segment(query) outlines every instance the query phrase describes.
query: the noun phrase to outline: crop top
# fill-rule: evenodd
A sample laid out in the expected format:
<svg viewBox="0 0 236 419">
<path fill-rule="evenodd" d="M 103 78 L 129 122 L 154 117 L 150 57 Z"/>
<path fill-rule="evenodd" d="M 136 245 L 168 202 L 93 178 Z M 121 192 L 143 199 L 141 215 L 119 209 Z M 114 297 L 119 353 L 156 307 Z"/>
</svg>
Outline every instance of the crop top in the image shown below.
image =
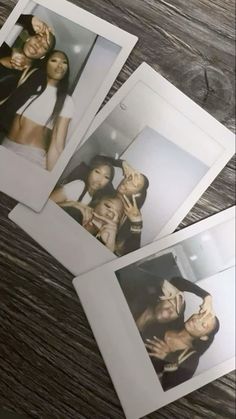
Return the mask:
<svg viewBox="0 0 236 419">
<path fill-rule="evenodd" d="M 57 88 L 48 84 L 46 88 L 40 96 L 32 102 L 33 99 L 37 97 L 36 95 L 32 96 L 28 99 L 26 103 L 17 110 L 17 114 L 25 116 L 25 117 L 42 126 L 46 126 L 51 129 L 53 128 L 52 122 L 47 123 L 47 122 L 53 111 L 56 102 L 57 96 Z M 74 108 L 74 106 L 71 96 L 67 95 L 62 109 L 59 116 L 72 119 Z"/>
</svg>

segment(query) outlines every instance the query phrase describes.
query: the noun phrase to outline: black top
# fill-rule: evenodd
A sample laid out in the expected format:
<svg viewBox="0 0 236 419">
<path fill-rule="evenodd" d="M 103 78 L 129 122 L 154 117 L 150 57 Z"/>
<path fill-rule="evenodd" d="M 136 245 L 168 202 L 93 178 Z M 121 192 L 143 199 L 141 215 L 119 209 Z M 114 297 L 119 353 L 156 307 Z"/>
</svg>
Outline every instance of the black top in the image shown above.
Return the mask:
<svg viewBox="0 0 236 419">
<path fill-rule="evenodd" d="M 116 272 L 118 280 L 126 298 L 131 311 L 136 320 L 145 311 L 148 306 L 153 306 L 163 294 L 162 289 L 163 282 L 164 280 L 158 276 L 158 272 L 153 273 L 144 272 L 134 265 L 132 265 Z M 194 283 L 181 277 L 174 277 L 167 280 L 181 292 L 190 292 L 203 299 L 210 294 Z"/>
<path fill-rule="evenodd" d="M 190 349 L 185 356 L 184 351 L 178 351 L 171 355 L 175 357 L 175 361 L 173 360 L 169 362 L 168 359 L 163 361 L 155 358 L 151 357 L 152 362 L 155 370 L 159 376 L 160 381 L 164 391 L 166 391 L 192 378 L 198 366 L 199 362 L 199 354 L 195 351 Z M 181 359 L 182 356 L 186 358 L 182 362 Z"/>
<path fill-rule="evenodd" d="M 8 97 L 16 88 L 23 71 L 14 69 L 5 68 L 1 63 L 0 68 L 0 101 Z M 27 30 L 30 35 L 35 34 L 31 23 L 33 15 L 21 15 L 16 23 L 20 25 Z M 4 42 L 0 48 L 0 58 L 9 57 L 12 53 L 12 48 Z"/>
</svg>

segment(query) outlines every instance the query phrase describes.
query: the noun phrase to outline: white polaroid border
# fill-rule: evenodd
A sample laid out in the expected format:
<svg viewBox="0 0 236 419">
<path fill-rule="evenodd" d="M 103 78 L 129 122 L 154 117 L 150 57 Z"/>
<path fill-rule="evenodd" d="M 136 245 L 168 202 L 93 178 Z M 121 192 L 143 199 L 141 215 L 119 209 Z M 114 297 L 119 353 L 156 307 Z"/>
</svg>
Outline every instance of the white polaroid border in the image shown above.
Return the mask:
<svg viewBox="0 0 236 419">
<path fill-rule="evenodd" d="M 127 419 L 138 419 L 189 393 L 231 371 L 235 368 L 235 358 L 229 359 L 214 367 L 169 390 L 164 392 L 146 350 L 115 273 L 119 269 L 146 258 L 222 223 L 235 218 L 235 206 L 169 236 L 161 239 L 132 254 L 123 257 L 74 279 L 73 283 L 84 309 L 122 405 Z"/>
<path fill-rule="evenodd" d="M 4 147 L 0 145 L 0 190 L 36 211 L 40 211 L 44 205 L 68 162 L 76 149 L 82 140 L 89 126 L 116 78 L 136 43 L 138 38 L 98 17 L 71 3 L 64 0 L 56 0 L 52 1 L 44 0 L 35 0 L 34 3 L 44 7 L 74 22 L 104 38 L 120 47 L 120 51 L 117 56 L 102 83 L 88 107 L 77 128 L 72 134 L 70 139 L 53 170 L 49 172 L 38 167 L 24 159 L 18 156 Z M 11 31 L 18 18 L 28 4 L 31 3 L 31 0 L 20 0 L 8 18 L 0 32 L 0 45 L 2 44 Z"/>
<path fill-rule="evenodd" d="M 132 75 L 97 115 L 86 134 L 84 141 L 88 139 L 114 109 L 122 101 L 138 82 L 142 82 L 153 90 L 170 105 L 181 114 L 187 118 L 203 132 L 204 138 L 209 137 L 222 146 L 223 152 L 171 218 L 159 233 L 158 238 L 172 233 L 232 156 L 234 152 L 234 134 L 216 120 L 145 63 L 143 63 Z M 9 218 L 21 227 L 70 271 L 76 276 L 116 258 L 114 254 L 87 232 L 61 208 L 53 202 L 49 200 L 40 214 L 35 213 L 20 204 L 10 213 Z M 199 138 L 195 138 L 201 148 L 202 144 Z M 178 129 L 174 125 L 173 130 Z"/>
</svg>

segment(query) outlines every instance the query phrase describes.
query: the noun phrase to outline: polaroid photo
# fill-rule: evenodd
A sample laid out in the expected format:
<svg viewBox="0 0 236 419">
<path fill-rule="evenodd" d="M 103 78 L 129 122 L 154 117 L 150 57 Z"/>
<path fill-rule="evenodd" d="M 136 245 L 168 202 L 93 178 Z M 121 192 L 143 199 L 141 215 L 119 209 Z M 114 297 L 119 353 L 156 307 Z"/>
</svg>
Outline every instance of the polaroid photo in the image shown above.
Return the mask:
<svg viewBox="0 0 236 419">
<path fill-rule="evenodd" d="M 79 144 L 83 142 L 83 137 L 108 92 L 137 41 L 136 37 L 92 14 L 64 0 L 51 1 L 45 0 L 20 0 L 6 22 L 0 32 L 0 190 L 36 211 L 41 210 L 71 157 Z"/>
<path fill-rule="evenodd" d="M 127 418 L 138 419 L 189 393 L 229 372 L 235 368 L 235 207 L 228 209 L 169 236 L 161 239 L 132 254 L 123 257 L 76 278 L 73 282 L 90 324 Z"/>
<path fill-rule="evenodd" d="M 37 214 L 22 206 L 17 206 L 9 217 L 20 226 L 76 276 L 116 258 L 137 250 L 163 236 L 172 233 L 234 153 L 234 135 L 144 62 L 97 115 L 86 134 L 84 143 L 74 154 L 58 182 L 42 212 Z"/>
</svg>

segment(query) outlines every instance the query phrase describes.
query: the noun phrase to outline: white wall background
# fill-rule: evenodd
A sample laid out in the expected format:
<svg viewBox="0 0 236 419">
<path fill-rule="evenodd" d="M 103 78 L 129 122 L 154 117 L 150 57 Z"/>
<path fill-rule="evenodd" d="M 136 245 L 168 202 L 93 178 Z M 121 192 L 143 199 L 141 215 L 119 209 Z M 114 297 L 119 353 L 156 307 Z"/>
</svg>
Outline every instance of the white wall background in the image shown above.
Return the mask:
<svg viewBox="0 0 236 419">
<path fill-rule="evenodd" d="M 135 140 L 121 156 L 133 166 L 146 175 L 150 184 L 146 200 L 141 210 L 143 218 L 142 246 L 153 240 L 162 228 L 186 199 L 197 184 L 207 171 L 208 167 L 190 154 L 172 142 L 164 138 L 152 129 L 147 127 L 138 136 Z"/>
<path fill-rule="evenodd" d="M 167 221 L 171 218 L 193 189 L 206 173 L 209 167 L 215 162 L 222 151 L 222 147 L 213 139 L 207 135 L 197 126 L 171 106 L 154 91 L 148 87 L 142 82 L 138 82 L 121 102 L 114 109 L 85 143 L 82 147 L 77 150 L 64 172 L 60 180 L 63 181 L 70 172 L 83 161 L 88 163 L 97 154 L 126 158 L 131 165 L 145 174 L 149 178 L 150 184 L 147 199 L 142 209 L 144 224 L 142 236 L 142 246 L 153 240 Z M 116 177 L 114 184 L 116 187 L 120 177 Z M 157 228 L 153 231 L 154 222 Z"/>
<path fill-rule="evenodd" d="M 235 265 L 235 219 L 233 218 L 205 231 L 181 242 L 154 255 L 138 262 L 136 265 L 139 266 L 144 262 L 146 263 L 155 259 L 166 253 L 172 253 L 176 263 L 183 277 L 192 282 L 195 282 L 214 275 Z"/>
<path fill-rule="evenodd" d="M 152 128 L 146 127 L 143 130 L 133 141 L 128 141 L 124 134 L 122 134 L 122 152 L 120 137 L 118 143 L 114 130 L 112 135 L 113 141 L 103 133 L 103 124 L 96 132 L 96 139 L 94 134 L 75 155 L 64 172 L 62 179 L 65 179 L 74 167 L 82 161 L 89 163 L 91 156 L 98 154 L 110 155 L 114 157 L 118 155 L 123 159 L 127 160 L 132 166 L 147 176 L 149 180 L 149 187 L 146 200 L 141 210 L 143 218 L 143 226 L 141 246 L 151 243 L 163 227 L 189 195 L 208 170 L 208 166 L 184 149 L 171 141 L 165 138 Z M 113 184 L 116 189 L 123 176 L 121 169 L 116 169 Z M 118 151 L 117 143 L 120 146 Z"/>
<path fill-rule="evenodd" d="M 186 257 L 189 262 L 197 280 L 207 277 L 235 265 L 235 219 L 230 220 L 187 240 L 180 244 Z"/>
</svg>

